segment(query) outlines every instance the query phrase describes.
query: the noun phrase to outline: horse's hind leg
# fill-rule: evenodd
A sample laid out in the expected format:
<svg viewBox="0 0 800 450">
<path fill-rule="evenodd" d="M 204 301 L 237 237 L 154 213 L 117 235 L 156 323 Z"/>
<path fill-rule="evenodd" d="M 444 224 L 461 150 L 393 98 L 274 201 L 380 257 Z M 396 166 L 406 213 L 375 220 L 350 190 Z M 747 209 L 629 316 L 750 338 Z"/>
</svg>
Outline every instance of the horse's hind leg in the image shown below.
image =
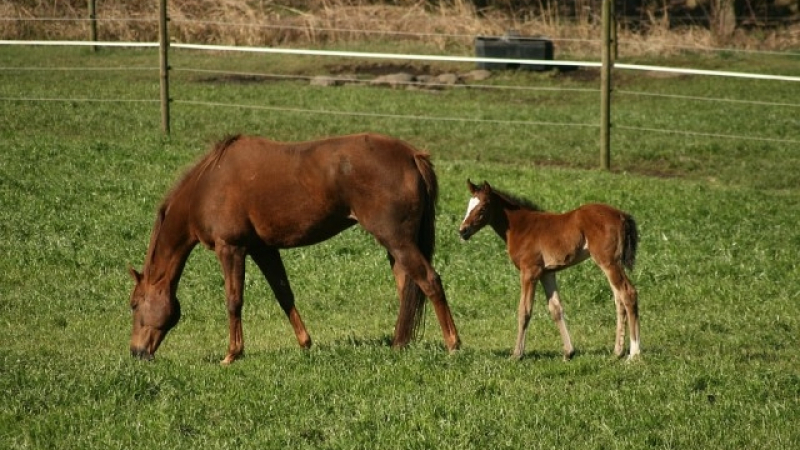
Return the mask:
<svg viewBox="0 0 800 450">
<path fill-rule="evenodd" d="M 296 309 L 294 295 L 291 289 L 287 275 L 278 249 L 266 247 L 262 247 L 251 251 L 251 256 L 267 280 L 287 318 L 292 326 L 299 345 L 304 348 L 308 348 L 313 344 L 299 313 Z"/>
<path fill-rule="evenodd" d="M 554 272 L 547 272 L 542 276 L 541 281 L 545 291 L 548 301 L 548 309 L 552 319 L 556 324 L 562 339 L 564 356 L 565 361 L 571 359 L 574 354 L 574 349 L 572 345 L 570 336 L 565 322 L 557 286 L 556 276 Z"/>
<path fill-rule="evenodd" d="M 399 245 L 389 248 L 394 259 L 395 263 L 392 267 L 397 281 L 398 290 L 401 294 L 401 302 L 410 300 L 402 298 L 402 291 L 404 291 L 405 275 L 410 276 L 413 281 L 432 302 L 436 316 L 441 328 L 446 347 L 453 352 L 460 347 L 460 341 L 445 294 L 440 277 L 435 271 L 432 266 L 415 245 Z M 401 345 L 404 343 L 395 341 L 395 345 Z M 396 339 L 398 331 L 396 327 Z"/>
<path fill-rule="evenodd" d="M 399 299 L 401 303 L 403 300 L 403 294 L 405 287 L 406 279 L 406 275 L 404 270 L 398 265 L 397 265 L 395 260 L 391 253 L 387 253 L 387 257 L 394 276 L 396 281 L 396 286 Z"/>
<path fill-rule="evenodd" d="M 229 348 L 227 354 L 221 364 L 229 364 L 242 354 L 244 348 L 241 315 L 243 303 L 243 291 L 245 272 L 245 264 L 246 248 L 230 245 L 223 243 L 216 243 L 216 254 L 221 264 L 224 276 L 226 297 L 226 304 L 229 320 Z"/>
</svg>

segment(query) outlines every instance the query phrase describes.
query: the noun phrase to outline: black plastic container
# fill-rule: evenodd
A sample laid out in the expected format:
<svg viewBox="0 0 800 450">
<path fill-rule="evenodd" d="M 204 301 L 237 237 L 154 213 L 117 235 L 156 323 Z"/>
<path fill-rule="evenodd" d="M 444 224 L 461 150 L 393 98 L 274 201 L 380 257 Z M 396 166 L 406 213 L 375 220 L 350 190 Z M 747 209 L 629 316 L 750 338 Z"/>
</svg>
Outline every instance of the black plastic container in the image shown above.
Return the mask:
<svg viewBox="0 0 800 450">
<path fill-rule="evenodd" d="M 530 60 L 553 60 L 553 46 L 552 41 L 542 38 L 523 37 L 515 35 L 509 35 L 501 37 L 476 37 L 475 44 L 476 57 Z M 517 64 L 478 62 L 478 68 L 489 70 L 517 69 L 535 71 L 544 71 L 552 69 L 553 65 L 535 64 Z"/>
</svg>

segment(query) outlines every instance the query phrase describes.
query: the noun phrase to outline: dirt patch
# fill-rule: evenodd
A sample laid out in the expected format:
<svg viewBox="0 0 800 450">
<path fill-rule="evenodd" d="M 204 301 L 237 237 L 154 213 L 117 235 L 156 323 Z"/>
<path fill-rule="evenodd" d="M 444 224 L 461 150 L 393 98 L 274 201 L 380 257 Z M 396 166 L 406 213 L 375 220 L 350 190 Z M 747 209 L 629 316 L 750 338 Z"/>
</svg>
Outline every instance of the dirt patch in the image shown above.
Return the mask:
<svg viewBox="0 0 800 450">
<path fill-rule="evenodd" d="M 267 75 L 249 75 L 228 74 L 224 75 L 217 75 L 198 78 L 196 81 L 200 83 L 219 84 L 234 84 L 245 85 L 286 80 L 287 77 Z"/>
<path fill-rule="evenodd" d="M 645 164 L 629 163 L 612 163 L 612 167 L 610 171 L 613 173 L 630 173 L 654 178 L 667 179 L 682 178 L 687 175 L 678 171 Z M 585 170 L 598 170 L 598 166 L 592 163 L 581 163 L 563 160 L 543 159 L 532 159 L 531 165 L 542 167 L 550 167 L 574 169 Z"/>
<path fill-rule="evenodd" d="M 415 76 L 426 75 L 439 75 L 442 71 L 435 70 L 428 64 L 418 65 L 407 63 L 389 63 L 382 62 L 378 63 L 352 64 L 343 64 L 327 65 L 323 67 L 332 75 L 340 75 L 344 74 L 360 76 L 381 76 L 399 73 L 407 73 Z"/>
<path fill-rule="evenodd" d="M 599 81 L 600 77 L 600 70 L 596 68 L 573 68 L 571 67 L 562 69 L 557 67 L 559 77 L 580 82 L 592 82 Z"/>
</svg>

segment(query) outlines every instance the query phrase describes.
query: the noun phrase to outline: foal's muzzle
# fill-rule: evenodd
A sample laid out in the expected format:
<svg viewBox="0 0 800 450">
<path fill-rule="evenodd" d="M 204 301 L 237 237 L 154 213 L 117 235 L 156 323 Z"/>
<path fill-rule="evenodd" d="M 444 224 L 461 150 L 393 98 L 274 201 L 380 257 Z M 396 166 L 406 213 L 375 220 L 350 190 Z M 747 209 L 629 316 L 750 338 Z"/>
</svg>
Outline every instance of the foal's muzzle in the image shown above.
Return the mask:
<svg viewBox="0 0 800 450">
<path fill-rule="evenodd" d="M 464 227 L 459 230 L 459 234 L 462 240 L 466 241 L 472 236 L 472 232 L 471 227 Z"/>
</svg>

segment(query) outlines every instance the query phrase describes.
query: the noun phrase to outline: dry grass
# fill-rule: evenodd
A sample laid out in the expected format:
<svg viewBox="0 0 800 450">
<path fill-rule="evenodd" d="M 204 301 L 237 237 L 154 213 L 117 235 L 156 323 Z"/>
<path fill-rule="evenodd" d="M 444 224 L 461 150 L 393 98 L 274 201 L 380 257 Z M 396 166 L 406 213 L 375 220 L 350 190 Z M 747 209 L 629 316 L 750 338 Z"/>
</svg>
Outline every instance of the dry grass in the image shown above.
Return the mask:
<svg viewBox="0 0 800 450">
<path fill-rule="evenodd" d="M 498 36 L 515 29 L 524 36 L 546 36 L 557 42 L 560 53 L 579 56 L 596 54 L 598 50 L 599 12 L 584 8 L 580 14 L 564 18 L 563 13 L 544 8 L 510 11 L 508 7 L 477 9 L 474 3 L 463 0 L 441 0 L 437 2 L 407 0 L 379 3 L 362 0 L 297 0 L 276 4 L 272 2 L 228 0 L 170 0 L 169 5 L 170 33 L 173 40 L 183 42 L 236 45 L 254 45 L 319 44 L 382 39 L 423 41 L 442 49 L 471 47 L 475 36 Z M 666 17 L 650 14 L 643 17 L 634 30 L 623 26 L 619 32 L 620 53 L 627 56 L 671 53 L 688 48 L 730 47 L 754 50 L 778 50 L 797 49 L 800 41 L 800 26 L 747 32 L 739 30 L 721 40 L 704 27 L 671 28 Z M 36 0 L 0 0 L 0 17 L 6 18 L 0 35 L 1 39 L 87 39 L 89 26 L 86 0 L 43 2 Z M 98 39 L 110 41 L 157 41 L 157 2 L 142 0 L 124 2 L 98 2 Z M 46 18 L 58 18 L 63 20 L 41 20 Z"/>
</svg>

